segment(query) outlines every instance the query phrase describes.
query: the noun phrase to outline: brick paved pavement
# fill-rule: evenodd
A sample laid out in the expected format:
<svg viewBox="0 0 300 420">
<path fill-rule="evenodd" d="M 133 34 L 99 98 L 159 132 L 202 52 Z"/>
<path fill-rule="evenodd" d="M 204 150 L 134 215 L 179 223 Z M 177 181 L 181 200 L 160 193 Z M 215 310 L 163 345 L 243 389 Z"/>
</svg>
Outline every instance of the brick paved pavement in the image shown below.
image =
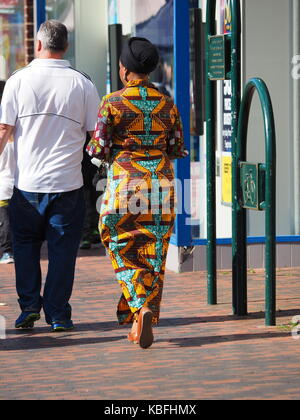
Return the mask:
<svg viewBox="0 0 300 420">
<path fill-rule="evenodd" d="M 231 315 L 230 272 L 220 272 L 219 277 L 219 305 L 214 307 L 206 306 L 206 273 L 175 274 L 168 272 L 166 278 L 160 327 L 155 328 L 156 341 L 151 349 L 143 350 L 126 340 L 127 329 L 116 324 L 115 311 L 120 292 L 108 259 L 99 255 L 99 249 L 79 254 L 75 287 L 72 301 L 74 322 L 78 325 L 74 332 L 52 335 L 43 320 L 36 324 L 36 329 L 31 332 L 14 331 L 13 324 L 19 312 L 16 302 L 13 266 L 0 266 L 0 302 L 7 305 L 0 307 L 0 314 L 7 319 L 7 339 L 0 341 L 0 399 L 88 399 L 110 400 L 218 399 L 300 399 L 300 341 L 292 339 L 289 325 L 293 316 L 300 315 L 300 268 L 278 270 L 277 327 L 264 327 L 264 272 L 260 270 L 249 274 L 249 316 L 243 320 Z M 45 259 L 42 264 L 43 273 L 48 265 Z"/>
</svg>

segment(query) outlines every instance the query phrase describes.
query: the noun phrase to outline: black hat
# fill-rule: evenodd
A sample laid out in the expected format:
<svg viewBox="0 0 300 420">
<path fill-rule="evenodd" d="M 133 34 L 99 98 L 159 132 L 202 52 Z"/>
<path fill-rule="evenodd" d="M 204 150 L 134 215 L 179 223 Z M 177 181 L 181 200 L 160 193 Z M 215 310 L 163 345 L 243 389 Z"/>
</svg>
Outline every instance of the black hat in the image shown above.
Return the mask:
<svg viewBox="0 0 300 420">
<path fill-rule="evenodd" d="M 123 47 L 120 59 L 121 63 L 130 71 L 139 74 L 149 74 L 155 70 L 158 64 L 159 60 L 159 54 L 157 48 L 148 40 L 144 38 L 132 37 L 126 41 Z"/>
</svg>

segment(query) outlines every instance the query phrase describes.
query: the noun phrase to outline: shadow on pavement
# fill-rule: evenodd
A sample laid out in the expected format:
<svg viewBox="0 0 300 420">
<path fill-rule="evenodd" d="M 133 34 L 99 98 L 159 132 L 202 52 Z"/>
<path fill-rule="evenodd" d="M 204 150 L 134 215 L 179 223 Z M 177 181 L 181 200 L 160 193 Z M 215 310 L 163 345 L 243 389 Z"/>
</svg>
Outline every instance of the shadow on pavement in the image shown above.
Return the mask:
<svg viewBox="0 0 300 420">
<path fill-rule="evenodd" d="M 211 344 L 226 343 L 237 341 L 255 340 L 259 340 L 267 338 L 277 338 L 288 337 L 291 333 L 283 332 L 270 332 L 272 333 L 248 334 L 238 334 L 224 335 L 204 337 L 196 337 L 176 338 L 168 340 L 157 340 L 157 342 L 161 341 L 170 343 L 174 345 L 174 347 L 199 347 Z"/>
<path fill-rule="evenodd" d="M 287 337 L 291 334 L 287 332 L 268 332 L 270 333 L 248 334 L 237 334 L 217 336 L 191 337 L 171 339 L 169 340 L 157 340 L 157 342 L 167 342 L 174 345 L 174 347 L 197 347 L 214 344 L 234 342 L 241 341 L 251 340 L 270 339 Z"/>
<path fill-rule="evenodd" d="M 13 351 L 34 350 L 60 347 L 77 346 L 87 345 L 94 344 L 101 344 L 108 343 L 125 339 L 127 337 L 123 336 L 99 337 L 74 338 L 74 335 L 67 336 L 64 334 L 55 334 L 47 336 L 39 337 L 32 335 L 21 336 L 16 338 L 3 340 L 0 345 L 0 351 Z"/>
<path fill-rule="evenodd" d="M 227 315 L 213 316 L 201 316 L 197 317 L 177 318 L 162 318 L 159 323 L 159 327 L 172 327 L 190 325 L 195 324 L 221 322 L 235 321 L 259 319 L 265 319 L 265 312 L 261 311 L 262 312 L 256 312 L 250 313 L 246 316 Z M 281 310 L 276 312 L 276 318 L 288 317 L 288 316 L 292 317 L 300 314 L 300 309 Z"/>
<path fill-rule="evenodd" d="M 0 351 L 7 351 L 30 350 L 47 348 L 100 344 L 122 340 L 128 335 L 104 337 L 89 337 L 75 338 L 77 334 L 88 332 L 98 333 L 111 331 L 115 330 L 127 332 L 128 326 L 119 326 L 116 321 L 107 321 L 105 322 L 84 323 L 76 324 L 75 330 L 69 333 L 61 333 L 56 334 L 50 333 L 50 327 L 37 327 L 32 330 L 20 330 L 10 329 L 6 331 L 8 339 L 0 341 Z M 276 338 L 288 337 L 290 332 L 268 332 L 256 334 L 237 334 L 209 336 L 176 338 L 168 340 L 158 338 L 157 342 L 166 342 L 175 347 L 195 347 L 218 343 Z M 232 315 L 224 316 L 212 316 L 181 318 L 164 318 L 160 320 L 159 327 L 176 327 L 197 324 L 221 322 L 238 321 L 250 319 L 264 319 L 264 312 L 256 312 L 244 317 L 240 317 Z M 277 312 L 277 318 L 299 315 L 299 309 L 292 309 L 288 310 L 281 310 Z"/>
<path fill-rule="evenodd" d="M 104 332 L 119 329 L 125 327 L 120 327 L 116 321 L 109 321 L 105 322 L 85 323 L 75 323 L 75 329 L 69 333 L 77 334 L 76 333 L 91 331 L 92 332 Z M 39 327 L 36 325 L 33 330 L 11 329 L 6 329 L 6 335 L 21 336 L 29 335 L 33 336 L 50 333 L 50 326 Z"/>
</svg>

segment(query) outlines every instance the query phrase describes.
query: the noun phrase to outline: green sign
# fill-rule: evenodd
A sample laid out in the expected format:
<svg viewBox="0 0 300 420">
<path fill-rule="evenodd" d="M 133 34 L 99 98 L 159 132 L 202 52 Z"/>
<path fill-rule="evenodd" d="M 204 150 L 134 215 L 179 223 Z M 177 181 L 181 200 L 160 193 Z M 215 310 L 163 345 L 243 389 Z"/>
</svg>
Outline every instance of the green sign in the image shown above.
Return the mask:
<svg viewBox="0 0 300 420">
<path fill-rule="evenodd" d="M 216 36 L 209 36 L 209 57 L 208 61 L 209 71 L 209 80 L 226 80 L 226 72 L 225 49 L 225 35 L 218 35 Z"/>
<path fill-rule="evenodd" d="M 259 195 L 259 164 L 254 164 L 246 162 L 240 162 L 240 178 L 242 194 L 242 202 L 244 208 L 256 210 L 260 210 Z"/>
</svg>

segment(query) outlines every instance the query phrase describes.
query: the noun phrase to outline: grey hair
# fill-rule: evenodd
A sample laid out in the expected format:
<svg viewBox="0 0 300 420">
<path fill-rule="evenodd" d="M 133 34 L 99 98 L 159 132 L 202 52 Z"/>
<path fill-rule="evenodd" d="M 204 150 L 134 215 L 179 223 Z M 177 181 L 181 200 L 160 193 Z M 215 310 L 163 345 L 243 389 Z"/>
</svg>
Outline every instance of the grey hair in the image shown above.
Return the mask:
<svg viewBox="0 0 300 420">
<path fill-rule="evenodd" d="M 42 23 L 37 34 L 37 39 L 41 41 L 44 49 L 48 50 L 52 52 L 56 52 L 65 51 L 68 45 L 68 31 L 65 25 L 60 22 L 56 20 L 49 20 L 43 23 Z"/>
</svg>

